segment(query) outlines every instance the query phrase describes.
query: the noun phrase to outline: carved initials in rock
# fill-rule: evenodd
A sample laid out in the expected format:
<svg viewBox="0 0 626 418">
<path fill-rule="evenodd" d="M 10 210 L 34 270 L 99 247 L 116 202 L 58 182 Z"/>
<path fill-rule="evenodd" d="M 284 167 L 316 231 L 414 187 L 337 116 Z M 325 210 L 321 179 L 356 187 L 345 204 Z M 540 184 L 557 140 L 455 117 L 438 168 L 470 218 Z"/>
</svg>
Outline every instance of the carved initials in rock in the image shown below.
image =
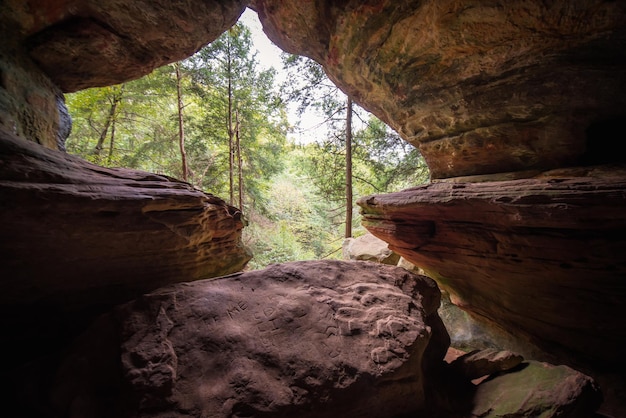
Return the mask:
<svg viewBox="0 0 626 418">
<path fill-rule="evenodd" d="M 248 306 L 247 302 L 243 301 L 239 301 L 238 303 L 228 308 L 226 312 L 230 319 L 234 320 L 234 317 L 238 314 L 244 312 L 248 307 Z"/>
</svg>

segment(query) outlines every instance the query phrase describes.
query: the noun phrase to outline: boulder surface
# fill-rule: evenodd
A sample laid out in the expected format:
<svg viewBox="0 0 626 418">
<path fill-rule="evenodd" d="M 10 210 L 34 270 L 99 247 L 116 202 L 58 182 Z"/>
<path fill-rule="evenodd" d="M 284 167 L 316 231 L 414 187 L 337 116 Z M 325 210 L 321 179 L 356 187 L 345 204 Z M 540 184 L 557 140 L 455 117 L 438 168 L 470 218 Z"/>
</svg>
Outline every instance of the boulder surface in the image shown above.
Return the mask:
<svg viewBox="0 0 626 418">
<path fill-rule="evenodd" d="M 108 411 L 109 416 L 176 417 L 231 417 L 235 416 L 310 417 L 389 417 L 422 409 L 428 401 L 424 397 L 428 368 L 442 363 L 449 343 L 449 338 L 437 314 L 440 293 L 433 280 L 399 268 L 364 262 L 334 261 L 312 261 L 274 265 L 262 270 L 165 287 L 117 308 L 96 322 L 69 352 L 55 382 L 52 398 L 58 413 L 64 416 L 99 416 L 97 411 Z"/>
</svg>

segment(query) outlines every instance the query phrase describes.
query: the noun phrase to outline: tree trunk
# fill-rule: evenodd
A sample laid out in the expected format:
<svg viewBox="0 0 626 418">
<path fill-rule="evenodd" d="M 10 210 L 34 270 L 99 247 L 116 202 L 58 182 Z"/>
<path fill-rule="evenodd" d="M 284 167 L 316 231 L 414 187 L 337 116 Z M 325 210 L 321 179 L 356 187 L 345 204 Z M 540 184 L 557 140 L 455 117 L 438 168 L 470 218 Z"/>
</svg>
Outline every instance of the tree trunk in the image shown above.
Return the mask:
<svg viewBox="0 0 626 418">
<path fill-rule="evenodd" d="M 112 121 L 111 122 L 111 131 L 110 140 L 109 151 L 107 159 L 107 165 L 111 165 L 114 150 L 115 138 L 116 121 L 116 117 L 113 117 Z"/>
<path fill-rule="evenodd" d="M 346 128 L 346 150 L 345 154 L 346 162 L 346 211 L 345 234 L 345 238 L 349 238 L 352 237 L 352 225 L 353 203 L 352 176 L 352 100 L 348 96 L 347 101 Z"/>
<path fill-rule="evenodd" d="M 228 113 L 227 118 L 229 142 L 229 189 L 230 197 L 229 201 L 230 205 L 234 205 L 234 144 L 233 137 L 234 135 L 232 117 L 233 104 L 232 83 L 232 77 L 230 41 L 230 33 L 229 31 L 227 50 L 227 66 L 228 88 Z"/>
<path fill-rule="evenodd" d="M 237 109 L 235 113 L 236 117 L 236 128 L 235 132 L 236 142 L 237 162 L 238 168 L 238 181 L 239 191 L 238 189 L 239 197 L 239 208 L 243 213 L 243 192 L 244 188 L 243 181 L 242 158 L 240 136 L 240 127 L 239 114 Z"/>
<path fill-rule="evenodd" d="M 111 106 L 103 129 L 101 133 L 97 144 L 95 148 L 95 153 L 98 157 L 98 163 L 100 163 L 100 152 L 102 151 L 109 129 L 112 128 L 111 131 L 108 159 L 108 163 L 110 163 L 113 155 L 115 136 L 115 120 L 117 116 L 117 108 L 122 99 L 124 87 L 122 83 L 118 91 L 114 91 L 111 100 Z"/>
<path fill-rule="evenodd" d="M 185 148 L 185 137 L 183 115 L 183 109 L 184 107 L 182 97 L 182 85 L 181 87 L 182 78 L 180 68 L 180 63 L 176 63 L 175 65 L 177 93 L 178 114 L 179 136 L 179 146 L 181 155 L 182 165 L 182 179 L 187 182 L 188 178 L 188 169 L 187 158 Z"/>
</svg>

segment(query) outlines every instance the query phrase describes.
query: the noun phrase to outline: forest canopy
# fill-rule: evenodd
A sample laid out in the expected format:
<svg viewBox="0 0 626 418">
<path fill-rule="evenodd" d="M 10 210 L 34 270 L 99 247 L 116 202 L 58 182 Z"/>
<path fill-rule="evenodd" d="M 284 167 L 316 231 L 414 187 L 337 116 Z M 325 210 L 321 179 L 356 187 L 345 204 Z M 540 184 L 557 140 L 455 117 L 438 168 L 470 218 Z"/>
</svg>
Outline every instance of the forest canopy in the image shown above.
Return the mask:
<svg viewBox="0 0 626 418">
<path fill-rule="evenodd" d="M 394 191 L 426 182 L 429 176 L 427 167 L 417 149 L 404 141 L 384 123 L 356 105 L 329 81 L 320 65 L 307 58 L 283 54 L 284 82 L 276 82 L 276 68 L 261 69 L 249 27 L 239 23 L 188 59 L 159 68 L 143 78 L 113 86 L 89 89 L 66 95 L 67 104 L 73 120 L 73 129 L 66 145 L 67 151 L 100 165 L 134 168 L 181 179 L 200 189 L 221 197 L 242 210 L 248 224 L 244 231 L 244 241 L 255 254 L 249 268 L 261 268 L 270 263 L 341 256 L 340 248 L 344 237 L 363 234 L 353 203 L 359 196 Z M 291 133 L 300 128 L 297 121 L 308 113 L 315 112 L 322 121 L 312 140 L 305 143 L 293 140 Z"/>
</svg>

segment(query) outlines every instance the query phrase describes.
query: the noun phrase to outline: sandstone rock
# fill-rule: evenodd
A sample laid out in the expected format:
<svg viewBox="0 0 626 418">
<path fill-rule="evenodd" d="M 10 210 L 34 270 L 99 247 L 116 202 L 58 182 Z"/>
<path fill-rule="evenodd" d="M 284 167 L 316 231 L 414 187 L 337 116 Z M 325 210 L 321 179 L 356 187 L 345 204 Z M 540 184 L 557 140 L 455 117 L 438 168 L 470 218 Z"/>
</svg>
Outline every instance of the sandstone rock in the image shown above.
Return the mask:
<svg viewBox="0 0 626 418">
<path fill-rule="evenodd" d="M 10 348 L 21 355 L 25 349 L 18 342 L 33 339 L 42 332 L 54 340 L 74 323 L 84 321 L 96 311 L 105 309 L 167 284 L 217 276 L 241 270 L 251 256 L 241 241 L 242 220 L 240 212 L 215 196 L 196 190 L 188 184 L 166 177 L 132 170 L 103 168 L 58 151 L 50 150 L 0 131 L 0 232 L 1 324 L 6 337 L 14 341 Z M 50 349 L 44 344 L 31 343 L 29 348 L 37 350 Z"/>
<path fill-rule="evenodd" d="M 424 386 L 427 382 L 426 367 L 442 362 L 449 339 L 436 313 L 440 293 L 433 281 L 398 268 L 370 263 L 334 261 L 313 261 L 289 263 L 215 279 L 171 286 L 148 294 L 100 319 L 69 352 L 54 384 L 53 399 L 58 413 L 64 416 L 91 416 L 92 411 L 109 411 L 109 416 L 176 417 L 191 416 L 214 417 L 252 416 L 293 417 L 388 417 L 425 407 Z"/>
<path fill-rule="evenodd" d="M 312 2 L 276 0 L 254 0 L 253 4 L 270 39 L 287 51 L 311 57 L 322 64 L 331 78 L 359 104 L 387 122 L 407 140 L 419 148 L 427 162 L 433 178 L 520 170 L 528 168 L 554 168 L 584 162 L 598 163 L 624 161 L 615 143 L 605 138 L 610 126 L 617 127 L 626 107 L 626 24 L 626 3 L 597 0 L 540 2 L 424 0 L 397 1 L 391 0 L 334 2 L 329 0 Z"/>
<path fill-rule="evenodd" d="M 400 257 L 400 258 L 397 265 L 405 269 L 417 274 L 425 274 L 425 272 L 420 268 L 414 264 L 410 262 L 403 257 Z"/>
<path fill-rule="evenodd" d="M 422 268 L 451 294 L 453 302 L 480 318 L 489 318 L 522 337 L 528 338 L 564 358 L 592 359 L 600 364 L 625 365 L 622 350 L 626 343 L 626 334 L 621 313 L 626 300 L 625 288 L 626 218 L 624 214 L 626 177 L 614 167 L 613 175 L 594 177 L 555 177 L 547 173 L 540 178 L 478 183 L 436 183 L 387 195 L 375 195 L 362 198 L 357 202 L 362 208 L 364 226 L 375 235 L 389 243 L 391 249 Z"/>
<path fill-rule="evenodd" d="M 245 0 L 224 0 L 173 2 L 167 1 L 78 1 L 3 0 L 0 10 L 0 31 L 2 38 L 0 45 L 0 128 L 26 139 L 54 149 L 61 149 L 67 132 L 62 93 L 90 87 L 115 84 L 140 77 L 159 66 L 185 58 L 217 37 L 235 23 L 245 6 Z"/>
<path fill-rule="evenodd" d="M 462 355 L 450 363 L 452 368 L 457 372 L 469 380 L 477 379 L 486 375 L 491 375 L 495 373 L 509 370 L 519 365 L 524 359 L 518 354 L 507 351 L 501 351 L 493 349 L 487 349 L 483 350 L 476 350 Z"/>
<path fill-rule="evenodd" d="M 589 377 L 566 366 L 554 366 L 544 363 L 531 361 L 523 363 L 523 369 L 514 372 L 502 374 L 487 380 L 478 385 L 473 400 L 474 406 L 470 416 L 484 418 L 509 417 L 548 418 L 556 417 L 579 418 L 590 418 L 601 403 L 601 395 L 594 381 Z"/>
<path fill-rule="evenodd" d="M 111 85 L 143 76 L 155 68 L 190 56 L 204 45 L 215 39 L 235 23 L 245 7 L 246 0 L 230 0 L 190 1 L 173 3 L 169 1 L 102 1 L 90 0 L 78 2 L 67 0 L 53 2 L 10 0 L 5 2 L 5 19 L 11 19 L 19 29 L 16 35 L 21 36 L 34 59 L 51 79 L 67 93 L 89 87 Z"/>
<path fill-rule="evenodd" d="M 384 264 L 397 265 L 401 256 L 394 253 L 388 248 L 388 244 L 384 241 L 371 234 L 368 233 L 356 238 L 348 238 L 344 240 L 342 248 L 344 259 L 351 260 L 370 261 Z"/>
<path fill-rule="evenodd" d="M 52 149 L 58 149 L 58 142 L 65 134 L 64 121 L 59 110 L 63 108 L 59 102 L 62 92 L 32 61 L 17 40 L 11 37 L 19 30 L 14 27 L 5 28 L 6 23 L 3 19 L 2 12 L 6 10 L 3 5 L 0 9 L 0 32 L 3 40 L 0 44 L 0 128 L 24 139 L 35 142 Z"/>
</svg>

